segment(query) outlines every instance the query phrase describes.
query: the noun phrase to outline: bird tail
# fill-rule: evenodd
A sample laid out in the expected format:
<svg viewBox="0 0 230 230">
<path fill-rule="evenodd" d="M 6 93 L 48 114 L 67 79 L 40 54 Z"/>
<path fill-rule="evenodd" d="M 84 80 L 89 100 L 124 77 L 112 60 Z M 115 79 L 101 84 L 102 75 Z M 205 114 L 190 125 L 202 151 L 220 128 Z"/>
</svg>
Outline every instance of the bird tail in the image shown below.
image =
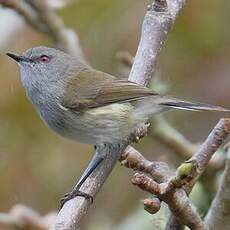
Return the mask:
<svg viewBox="0 0 230 230">
<path fill-rule="evenodd" d="M 196 102 L 192 102 L 178 99 L 171 97 L 158 95 L 154 95 L 150 100 L 150 97 L 147 97 L 141 101 L 140 102 L 136 107 L 134 111 L 133 116 L 137 119 L 144 119 L 146 120 L 153 115 L 161 113 L 170 109 L 177 109 L 193 111 L 213 111 L 226 112 L 230 112 L 230 110 L 222 107 L 204 103 Z"/>
<path fill-rule="evenodd" d="M 165 106 L 171 108 L 186 110 L 195 111 L 215 111 L 226 112 L 230 112 L 230 110 L 219 106 L 203 103 L 198 102 L 194 102 L 186 101 L 174 98 L 167 98 L 162 97 L 162 101 L 160 102 L 159 100 L 159 105 Z"/>
</svg>

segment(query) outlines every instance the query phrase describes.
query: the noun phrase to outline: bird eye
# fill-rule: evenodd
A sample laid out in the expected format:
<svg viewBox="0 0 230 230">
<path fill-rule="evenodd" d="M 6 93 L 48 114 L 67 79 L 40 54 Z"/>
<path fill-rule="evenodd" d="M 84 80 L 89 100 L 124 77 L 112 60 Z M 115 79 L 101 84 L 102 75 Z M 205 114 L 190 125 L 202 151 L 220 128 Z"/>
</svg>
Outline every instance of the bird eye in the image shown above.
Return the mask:
<svg viewBox="0 0 230 230">
<path fill-rule="evenodd" d="M 41 55 L 40 57 L 40 61 L 43 63 L 48 63 L 50 61 L 50 57 L 49 57 L 46 55 Z"/>
</svg>

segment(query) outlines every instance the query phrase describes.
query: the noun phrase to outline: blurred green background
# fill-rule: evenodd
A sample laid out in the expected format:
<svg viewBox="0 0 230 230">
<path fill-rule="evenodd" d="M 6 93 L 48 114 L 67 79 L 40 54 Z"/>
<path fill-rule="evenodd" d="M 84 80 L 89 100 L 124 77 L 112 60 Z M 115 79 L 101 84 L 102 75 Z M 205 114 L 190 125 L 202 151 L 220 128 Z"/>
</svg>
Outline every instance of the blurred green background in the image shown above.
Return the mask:
<svg viewBox="0 0 230 230">
<path fill-rule="evenodd" d="M 1 48 L 0 63 L 0 205 L 0 212 L 6 212 L 16 203 L 26 204 L 43 213 L 57 209 L 60 197 L 70 190 L 86 166 L 94 151 L 92 146 L 85 145 L 62 138 L 51 131 L 44 125 L 26 98 L 20 82 L 18 67 L 4 55 L 5 51 L 21 52 L 33 46 L 42 45 L 52 46 L 51 41 L 44 35 L 34 30 L 27 25 L 23 25 L 8 40 L 5 46 Z M 180 15 L 168 37 L 158 63 L 158 74 L 168 89 L 168 93 L 178 97 L 220 105 L 230 108 L 230 32 L 229 28 L 230 12 L 230 5 L 228 0 L 204 0 L 202 1 L 189 1 L 185 8 Z M 67 26 L 77 30 L 86 58 L 92 66 L 115 75 L 126 76 L 121 65 L 115 58 L 117 51 L 128 51 L 134 56 L 139 40 L 142 21 L 149 1 L 131 0 L 77 0 L 58 12 Z M 86 229 L 94 223 L 101 224 L 116 225 L 121 222 L 135 210 L 140 204 L 139 200 L 148 195 L 133 186 L 130 181 L 132 172 L 118 164 L 98 195 L 90 211 L 90 217 L 85 224 Z M 206 112 L 201 113 L 176 111 L 167 114 L 167 119 L 192 141 L 201 142 L 223 114 Z M 174 159 L 174 167 L 179 163 L 173 152 L 155 142 L 148 136 L 136 146 L 149 159 L 159 159 L 163 160 Z M 153 218 L 141 210 L 142 218 Z M 0 20 L 4 20 L 4 10 L 0 10 Z"/>
</svg>

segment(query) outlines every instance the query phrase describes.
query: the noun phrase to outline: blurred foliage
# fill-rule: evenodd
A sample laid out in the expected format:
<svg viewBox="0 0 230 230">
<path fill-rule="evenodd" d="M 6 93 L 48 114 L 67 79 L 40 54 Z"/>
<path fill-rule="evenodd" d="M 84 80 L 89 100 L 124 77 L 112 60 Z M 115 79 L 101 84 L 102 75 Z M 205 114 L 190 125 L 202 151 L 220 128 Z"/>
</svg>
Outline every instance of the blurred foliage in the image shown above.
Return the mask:
<svg viewBox="0 0 230 230">
<path fill-rule="evenodd" d="M 25 203 L 44 213 L 48 212 L 58 207 L 59 198 L 66 192 L 70 190 L 84 169 L 92 154 L 93 148 L 79 143 L 63 139 L 49 130 L 41 121 L 26 98 L 20 82 L 17 66 L 8 59 L 3 52 L 0 58 L 1 79 L 0 90 L 0 179 L 1 183 L 0 196 L 0 211 L 6 211 L 16 203 Z M 227 0 L 205 0 L 201 1 L 189 1 L 169 35 L 158 64 L 158 74 L 166 85 L 156 84 L 156 90 L 163 91 L 168 90 L 170 94 L 183 98 L 191 99 L 230 107 L 229 79 L 230 67 L 229 62 L 230 58 L 229 45 L 230 35 L 229 24 L 230 6 Z M 116 75 L 125 76 L 122 66 L 115 58 L 116 52 L 127 49 L 134 56 L 138 43 L 142 21 L 148 1 L 130 0 L 77 0 L 59 12 L 68 27 L 72 27 L 78 31 L 83 48 L 89 61 L 94 67 Z M 131 172 L 117 165 L 95 201 L 89 217 L 85 223 L 85 229 L 89 229 L 103 222 L 104 229 L 108 229 L 122 222 L 126 227 L 125 221 L 133 222 L 132 213 L 138 212 L 136 205 L 145 194 L 130 184 Z M 177 126 L 180 131 L 194 141 L 202 141 L 222 114 L 214 113 L 204 113 L 182 112 L 169 112 L 167 116 L 171 122 Z M 10 39 L 5 50 L 21 52 L 30 47 L 41 44 L 52 46 L 48 38 L 25 25 Z M 146 138 L 137 146 L 148 159 L 157 159 L 170 161 L 173 168 L 179 164 L 177 156 L 168 149 L 154 142 L 150 138 Z M 205 201 L 204 197 L 205 192 L 200 188 L 195 190 L 195 202 L 204 210 L 205 204 L 198 201 Z M 141 218 L 148 222 L 156 219 L 143 211 Z"/>
</svg>

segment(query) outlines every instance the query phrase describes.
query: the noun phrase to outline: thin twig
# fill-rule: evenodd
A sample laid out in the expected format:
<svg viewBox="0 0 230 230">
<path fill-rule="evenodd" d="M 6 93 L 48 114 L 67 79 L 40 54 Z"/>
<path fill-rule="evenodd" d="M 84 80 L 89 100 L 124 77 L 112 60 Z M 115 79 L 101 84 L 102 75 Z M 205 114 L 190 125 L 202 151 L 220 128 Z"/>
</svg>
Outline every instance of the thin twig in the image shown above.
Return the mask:
<svg viewBox="0 0 230 230">
<path fill-rule="evenodd" d="M 210 230 L 227 229 L 229 229 L 230 223 L 230 149 L 228 149 L 227 152 L 227 156 L 225 168 L 222 177 L 220 184 L 218 188 L 218 191 L 213 201 L 211 206 L 205 219 L 205 221 Z"/>
<path fill-rule="evenodd" d="M 13 9 L 20 15 L 24 18 L 26 22 L 34 28 L 38 30 L 43 32 L 45 26 L 38 20 L 36 12 L 34 12 L 30 5 L 29 5 L 23 0 L 0 0 L 0 4 L 5 7 Z"/>
<path fill-rule="evenodd" d="M 185 185 L 185 190 L 188 195 L 191 191 L 196 182 L 202 174 L 206 168 L 210 160 L 216 151 L 220 146 L 226 138 L 227 136 L 230 132 L 230 120 L 226 118 L 224 119 L 220 119 L 220 120 L 206 139 L 204 143 L 201 145 L 197 151 L 187 162 L 191 162 L 195 167 L 196 169 L 197 170 L 193 171 L 192 178 L 191 176 L 189 181 L 190 182 Z M 169 221 L 172 226 L 174 224 L 179 226 L 179 228 L 183 228 L 177 223 L 170 222 L 173 220 L 176 221 L 176 219 L 174 215 L 174 213 L 172 213 L 168 223 L 168 227 L 169 225 Z"/>
<path fill-rule="evenodd" d="M 55 217 L 56 217 L 56 213 L 50 213 L 44 216 L 41 216 L 38 212 L 31 208 L 23 205 L 16 205 L 8 212 L 10 213 L 0 213 L 0 229 L 15 230 L 26 230 L 30 229 L 37 230 L 48 230 L 49 226 L 53 222 Z"/>
<path fill-rule="evenodd" d="M 85 61 L 81 47 L 79 43 L 79 40 L 77 35 L 74 31 L 70 29 L 65 26 L 63 21 L 54 11 L 46 1 L 30 0 L 0 0 L 0 4 L 5 7 L 13 9 L 26 20 L 27 23 L 37 30 L 48 35 L 54 42 L 56 47 L 65 51 L 69 53 L 74 56 L 76 56 L 84 61 Z"/>
<path fill-rule="evenodd" d="M 188 158 L 192 157 L 193 153 L 199 148 L 199 145 L 191 142 L 171 125 L 161 116 L 160 116 L 153 119 L 152 127 L 150 130 L 149 136 L 152 137 L 165 145 L 169 147 L 173 150 L 180 156 L 184 159 L 188 159 Z M 210 161 L 208 167 L 213 171 L 219 170 L 223 169 L 225 160 L 223 155 L 224 154 L 220 153 L 213 157 Z"/>
<path fill-rule="evenodd" d="M 194 176 L 194 182 L 197 181 L 197 180 L 204 171 L 213 155 L 226 138 L 230 131 L 230 119 L 226 118 L 222 118 L 217 124 L 205 141 L 200 147 L 196 153 L 189 159 L 190 162 L 194 162 L 197 163 L 197 169 Z"/>
</svg>

